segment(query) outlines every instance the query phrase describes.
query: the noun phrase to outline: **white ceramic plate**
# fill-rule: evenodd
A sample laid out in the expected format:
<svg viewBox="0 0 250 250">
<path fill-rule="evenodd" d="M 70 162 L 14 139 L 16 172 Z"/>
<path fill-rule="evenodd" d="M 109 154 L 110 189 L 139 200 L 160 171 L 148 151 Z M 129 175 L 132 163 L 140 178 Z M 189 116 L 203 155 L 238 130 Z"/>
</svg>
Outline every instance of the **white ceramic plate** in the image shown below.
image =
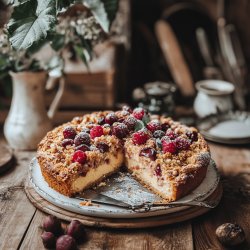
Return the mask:
<svg viewBox="0 0 250 250">
<path fill-rule="evenodd" d="M 30 163 L 29 176 L 31 182 L 38 194 L 51 203 L 66 210 L 89 216 L 116 218 L 133 218 L 153 216 L 161 215 L 175 212 L 189 208 L 188 206 L 174 207 L 157 207 L 159 208 L 154 207 L 149 211 L 134 211 L 129 209 L 106 205 L 90 206 L 84 206 L 80 205 L 81 200 L 74 198 L 70 198 L 61 194 L 49 187 L 47 183 L 42 176 L 40 168 L 35 157 Z M 95 190 L 106 195 L 123 201 L 132 205 L 135 205 L 143 201 L 154 201 L 159 200 L 159 197 L 150 192 L 143 187 L 128 174 L 122 174 L 122 176 L 110 177 L 111 182 L 107 181 L 107 186 Z M 192 200 L 200 201 L 204 200 L 210 195 L 211 195 L 218 185 L 220 178 L 215 165 L 214 161 L 211 160 L 205 179 L 195 190 L 188 195 L 180 199 L 179 201 L 194 201 Z"/>
<path fill-rule="evenodd" d="M 212 115 L 205 118 L 200 121 L 198 125 L 198 128 L 205 138 L 211 141 L 213 141 L 228 144 L 245 144 L 250 143 L 250 114 L 247 112 L 236 111 L 234 112 L 232 111 L 225 114 Z"/>
</svg>

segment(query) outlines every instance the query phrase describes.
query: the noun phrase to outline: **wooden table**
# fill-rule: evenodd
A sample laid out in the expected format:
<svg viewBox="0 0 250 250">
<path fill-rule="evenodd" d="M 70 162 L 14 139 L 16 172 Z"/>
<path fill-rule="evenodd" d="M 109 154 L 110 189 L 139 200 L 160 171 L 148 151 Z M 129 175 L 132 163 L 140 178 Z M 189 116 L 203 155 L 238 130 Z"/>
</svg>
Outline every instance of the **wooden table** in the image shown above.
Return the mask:
<svg viewBox="0 0 250 250">
<path fill-rule="evenodd" d="M 250 249 L 250 147 L 229 147 L 216 144 L 210 144 L 212 156 L 217 164 L 222 175 L 222 181 L 224 190 L 224 194 L 221 203 L 217 208 L 206 214 L 195 219 L 181 223 L 157 228 L 134 230 L 119 230 L 109 229 L 87 228 L 88 240 L 86 243 L 81 245 L 80 249 L 127 249 L 134 250 L 146 249 L 153 250 L 157 249 L 190 250 L 195 249 L 199 250 L 206 249 L 226 249 L 217 240 L 215 234 L 216 227 L 225 222 L 235 222 L 241 225 L 245 231 L 247 240 L 243 245 L 235 249 Z M 11 249 L 44 249 L 40 237 L 42 230 L 40 226 L 43 219 L 46 215 L 35 208 L 28 200 L 24 192 L 24 185 L 30 160 L 34 157 L 35 152 L 15 152 L 17 162 L 15 166 L 6 173 L 0 176 L 0 249 L 8 250 Z M 0 143 L 4 143 L 4 140 L 0 138 Z"/>
</svg>

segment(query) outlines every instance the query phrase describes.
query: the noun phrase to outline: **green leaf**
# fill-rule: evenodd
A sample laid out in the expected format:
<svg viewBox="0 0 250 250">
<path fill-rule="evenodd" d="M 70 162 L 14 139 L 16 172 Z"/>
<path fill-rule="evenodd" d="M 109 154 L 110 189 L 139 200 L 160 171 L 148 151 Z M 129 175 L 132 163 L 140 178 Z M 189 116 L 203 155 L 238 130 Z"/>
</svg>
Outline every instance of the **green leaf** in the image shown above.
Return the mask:
<svg viewBox="0 0 250 250">
<path fill-rule="evenodd" d="M 10 36 L 10 40 L 14 48 L 18 50 L 22 49 L 26 49 L 32 45 L 33 43 L 42 39 L 46 38 L 48 31 L 53 28 L 56 22 L 56 2 L 49 0 L 27 0 L 22 3 L 15 6 L 13 12 L 12 17 L 9 23 L 8 28 Z"/>
<path fill-rule="evenodd" d="M 80 37 L 81 43 L 81 47 L 85 48 L 89 56 L 90 60 L 92 59 L 93 55 L 93 50 L 91 42 L 86 40 L 82 37 Z"/>
<path fill-rule="evenodd" d="M 87 60 L 86 56 L 84 52 L 84 50 L 81 46 L 77 45 L 74 45 L 73 47 L 78 57 L 81 59 L 88 69 L 89 69 L 88 58 Z"/>
<path fill-rule="evenodd" d="M 145 127 L 150 120 L 150 117 L 146 114 L 145 114 L 142 119 L 142 121 L 145 125 Z"/>
<path fill-rule="evenodd" d="M 75 0 L 57 0 L 57 12 L 59 13 L 64 10 L 65 10 L 70 7 L 70 6 L 74 4 Z"/>
<path fill-rule="evenodd" d="M 81 0 L 82 4 L 89 8 L 93 15 L 106 33 L 110 31 L 109 30 L 112 20 L 113 21 L 115 14 L 117 10 L 118 2 L 118 0 Z"/>
<path fill-rule="evenodd" d="M 102 1 L 104 4 L 106 12 L 107 12 L 110 23 L 112 23 L 112 22 L 114 19 L 118 8 L 118 4 L 119 0 L 102 0 Z"/>
<path fill-rule="evenodd" d="M 0 70 L 5 69 L 9 62 L 8 58 L 3 55 L 0 54 Z"/>
<path fill-rule="evenodd" d="M 141 120 L 137 120 L 137 122 L 135 126 L 135 129 L 133 130 L 138 131 L 142 129 L 146 127 L 145 126 L 144 124 Z"/>
<path fill-rule="evenodd" d="M 54 34 L 51 40 L 52 40 L 51 43 L 51 47 L 56 51 L 58 51 L 62 49 L 65 45 L 65 36 L 60 34 Z"/>
</svg>

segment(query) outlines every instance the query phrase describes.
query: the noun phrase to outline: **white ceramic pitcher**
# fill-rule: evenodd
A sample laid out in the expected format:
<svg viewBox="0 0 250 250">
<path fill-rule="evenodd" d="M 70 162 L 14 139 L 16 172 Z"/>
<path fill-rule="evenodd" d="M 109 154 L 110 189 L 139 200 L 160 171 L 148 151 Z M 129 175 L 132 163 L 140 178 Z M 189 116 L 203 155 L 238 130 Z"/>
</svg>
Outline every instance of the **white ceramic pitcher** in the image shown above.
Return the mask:
<svg viewBox="0 0 250 250">
<path fill-rule="evenodd" d="M 233 93 L 235 88 L 233 84 L 225 81 L 219 80 L 204 80 L 197 82 L 195 86 L 198 92 L 194 102 L 194 109 L 198 117 L 202 118 L 211 114 L 215 114 L 219 112 L 226 112 L 233 109 L 232 94 Z"/>
<path fill-rule="evenodd" d="M 48 77 L 47 72 L 43 71 L 40 72 L 30 72 L 10 73 L 13 81 L 13 94 L 11 106 L 9 113 L 4 125 L 4 134 L 10 146 L 15 149 L 22 150 L 32 150 L 37 148 L 37 145 L 47 132 L 52 129 L 52 123 L 51 121 L 56 111 L 64 91 L 64 80 L 62 77 L 59 81 L 59 88 L 47 114 L 45 105 L 44 96 L 45 84 L 47 89 L 52 87 L 52 84 L 55 79 L 51 78 L 47 82 Z"/>
</svg>

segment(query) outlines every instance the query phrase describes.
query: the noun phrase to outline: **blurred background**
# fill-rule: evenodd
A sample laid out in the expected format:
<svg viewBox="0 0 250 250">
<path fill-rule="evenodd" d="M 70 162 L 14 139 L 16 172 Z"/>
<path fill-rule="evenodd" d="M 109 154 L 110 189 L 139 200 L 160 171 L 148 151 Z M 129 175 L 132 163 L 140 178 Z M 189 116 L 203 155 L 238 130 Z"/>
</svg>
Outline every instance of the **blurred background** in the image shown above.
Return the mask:
<svg viewBox="0 0 250 250">
<path fill-rule="evenodd" d="M 249 13 L 250 9 L 250 2 L 246 0 L 208 0 L 179 1 L 169 0 L 120 0 L 117 14 L 112 26 L 109 38 L 95 47 L 95 57 L 90 63 L 90 72 L 84 64 L 73 57 L 66 62 L 65 69 L 66 88 L 57 113 L 54 119 L 57 124 L 66 121 L 77 115 L 94 110 L 115 109 L 126 103 L 133 106 L 138 105 L 142 106 L 153 105 L 157 106 L 157 100 L 166 102 L 167 114 L 176 115 L 176 109 L 186 108 L 184 114 L 192 113 L 193 103 L 197 92 L 195 85 L 196 81 L 207 79 L 220 79 L 232 83 L 235 87 L 233 98 L 235 109 L 244 110 L 250 110 L 250 98 L 249 94 L 250 84 L 249 74 L 250 52 L 250 30 L 248 26 L 250 19 Z M 3 123 L 7 115 L 11 103 L 12 89 L 10 77 L 6 76 L 0 83 L 0 122 Z M 56 90 L 46 91 L 46 104 L 48 107 L 55 94 Z M 158 83 L 146 87 L 145 84 L 152 82 L 162 82 L 171 84 L 166 88 Z M 149 92 L 153 89 L 153 94 L 158 95 L 155 105 L 151 103 L 152 96 Z M 0 22 L 3 22 L 5 12 L 2 6 Z"/>
</svg>

